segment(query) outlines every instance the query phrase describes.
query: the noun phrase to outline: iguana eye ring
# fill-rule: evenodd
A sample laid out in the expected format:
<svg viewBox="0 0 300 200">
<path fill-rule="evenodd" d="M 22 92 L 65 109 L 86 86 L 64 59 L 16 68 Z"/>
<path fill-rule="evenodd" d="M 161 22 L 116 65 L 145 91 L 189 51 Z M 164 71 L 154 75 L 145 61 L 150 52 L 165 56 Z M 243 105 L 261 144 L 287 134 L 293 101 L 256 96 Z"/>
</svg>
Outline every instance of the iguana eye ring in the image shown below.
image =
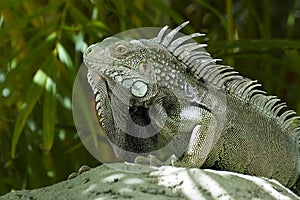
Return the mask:
<svg viewBox="0 0 300 200">
<path fill-rule="evenodd" d="M 128 51 L 128 50 L 127 46 L 123 45 L 124 44 L 120 44 L 116 46 L 115 49 L 116 53 L 118 53 L 120 55 L 125 55 Z"/>
</svg>

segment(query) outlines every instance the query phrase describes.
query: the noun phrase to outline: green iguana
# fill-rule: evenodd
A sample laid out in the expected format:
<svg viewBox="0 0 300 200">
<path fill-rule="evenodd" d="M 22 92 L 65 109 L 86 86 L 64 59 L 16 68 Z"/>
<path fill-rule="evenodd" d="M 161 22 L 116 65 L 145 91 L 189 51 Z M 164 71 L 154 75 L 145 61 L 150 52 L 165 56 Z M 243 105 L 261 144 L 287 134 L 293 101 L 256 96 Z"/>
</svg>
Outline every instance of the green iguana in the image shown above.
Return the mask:
<svg viewBox="0 0 300 200">
<path fill-rule="evenodd" d="M 88 47 L 84 54 L 84 62 L 88 69 L 88 81 L 95 95 L 97 113 L 103 129 L 112 145 L 115 152 L 120 159 L 133 161 L 136 156 L 152 156 L 165 162 L 173 153 L 178 159 L 173 165 L 224 170 L 276 179 L 291 189 L 297 182 L 299 173 L 299 141 L 300 127 L 299 118 L 292 110 L 282 110 L 287 106 L 276 97 L 266 95 L 264 91 L 257 88 L 262 86 L 255 81 L 240 76 L 232 67 L 218 64 L 218 59 L 212 59 L 209 53 L 204 49 L 205 45 L 197 43 L 191 39 L 202 35 L 198 33 L 185 35 L 178 32 L 189 23 L 185 22 L 173 30 L 169 30 L 167 26 L 163 27 L 155 37 L 150 39 L 123 39 L 111 37 Z"/>
</svg>

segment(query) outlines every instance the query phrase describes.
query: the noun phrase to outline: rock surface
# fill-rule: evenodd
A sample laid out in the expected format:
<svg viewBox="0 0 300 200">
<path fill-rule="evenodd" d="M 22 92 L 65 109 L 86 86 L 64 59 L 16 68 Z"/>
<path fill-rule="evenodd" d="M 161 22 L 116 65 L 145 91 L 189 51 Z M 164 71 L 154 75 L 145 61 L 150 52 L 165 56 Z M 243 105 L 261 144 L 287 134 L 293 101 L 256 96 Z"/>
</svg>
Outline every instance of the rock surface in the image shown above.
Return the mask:
<svg viewBox="0 0 300 200">
<path fill-rule="evenodd" d="M 178 168 L 169 166 L 159 167 L 159 168 L 126 163 L 116 163 L 109 166 L 103 165 L 79 175 L 73 179 L 64 181 L 53 185 L 38 189 L 30 190 L 24 190 L 12 192 L 0 197 L 0 200 L 16 200 L 21 199 L 44 200 L 58 200 L 62 199 L 79 200 L 83 199 L 87 200 L 91 199 L 96 200 L 123 199 L 163 200 L 188 199 L 215 199 L 230 200 L 234 199 L 238 200 L 243 199 L 259 199 L 270 200 L 274 199 L 289 200 L 300 199 L 293 193 L 284 187 L 277 181 L 229 172 L 209 170 Z M 129 169 L 136 173 L 128 172 Z"/>
</svg>

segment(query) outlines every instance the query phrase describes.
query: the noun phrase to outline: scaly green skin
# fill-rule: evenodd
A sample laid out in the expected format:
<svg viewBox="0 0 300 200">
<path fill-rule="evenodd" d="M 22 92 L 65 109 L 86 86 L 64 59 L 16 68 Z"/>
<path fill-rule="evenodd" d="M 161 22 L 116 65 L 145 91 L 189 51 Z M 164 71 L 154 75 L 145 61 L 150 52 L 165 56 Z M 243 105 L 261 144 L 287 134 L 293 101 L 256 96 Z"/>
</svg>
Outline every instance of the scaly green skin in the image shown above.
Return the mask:
<svg viewBox="0 0 300 200">
<path fill-rule="evenodd" d="M 239 75 L 230 67 L 217 64 L 203 48 L 203 46 L 193 42 L 183 43 L 188 39 L 199 36 L 197 33 L 189 36 L 182 36 L 177 39 L 173 38 L 187 22 L 166 34 L 167 27 L 163 28 L 155 38 L 138 40 L 110 38 L 89 47 L 84 54 L 84 61 L 88 69 L 88 79 L 96 97 L 96 108 L 100 122 L 117 155 L 121 158 L 125 158 L 131 161 L 138 155 L 153 155 L 162 160 L 166 160 L 172 152 L 181 159 L 176 163 L 182 166 L 210 168 L 231 171 L 277 179 L 284 185 L 290 188 L 294 186 L 298 178 L 299 170 L 299 152 L 298 148 L 299 128 L 299 117 L 294 116 L 294 112 L 288 110 L 279 115 L 285 104 L 278 103 L 278 99 L 273 96 L 268 96 L 262 91 L 255 88 L 261 85 Z"/>
</svg>

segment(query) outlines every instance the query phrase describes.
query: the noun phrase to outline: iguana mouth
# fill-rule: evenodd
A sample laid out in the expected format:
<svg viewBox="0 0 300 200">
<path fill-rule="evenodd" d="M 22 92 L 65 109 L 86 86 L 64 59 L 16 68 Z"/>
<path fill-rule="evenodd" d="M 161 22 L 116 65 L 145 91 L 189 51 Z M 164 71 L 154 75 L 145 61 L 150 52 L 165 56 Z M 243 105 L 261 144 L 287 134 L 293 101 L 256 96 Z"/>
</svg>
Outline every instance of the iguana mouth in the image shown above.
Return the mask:
<svg viewBox="0 0 300 200">
<path fill-rule="evenodd" d="M 112 64 L 113 63 L 115 59 L 106 57 L 107 56 L 98 56 L 97 58 L 93 58 L 85 56 L 83 60 L 84 60 L 85 65 L 89 68 L 97 68 L 95 67 L 99 68 L 99 66 L 108 66 Z"/>
</svg>

